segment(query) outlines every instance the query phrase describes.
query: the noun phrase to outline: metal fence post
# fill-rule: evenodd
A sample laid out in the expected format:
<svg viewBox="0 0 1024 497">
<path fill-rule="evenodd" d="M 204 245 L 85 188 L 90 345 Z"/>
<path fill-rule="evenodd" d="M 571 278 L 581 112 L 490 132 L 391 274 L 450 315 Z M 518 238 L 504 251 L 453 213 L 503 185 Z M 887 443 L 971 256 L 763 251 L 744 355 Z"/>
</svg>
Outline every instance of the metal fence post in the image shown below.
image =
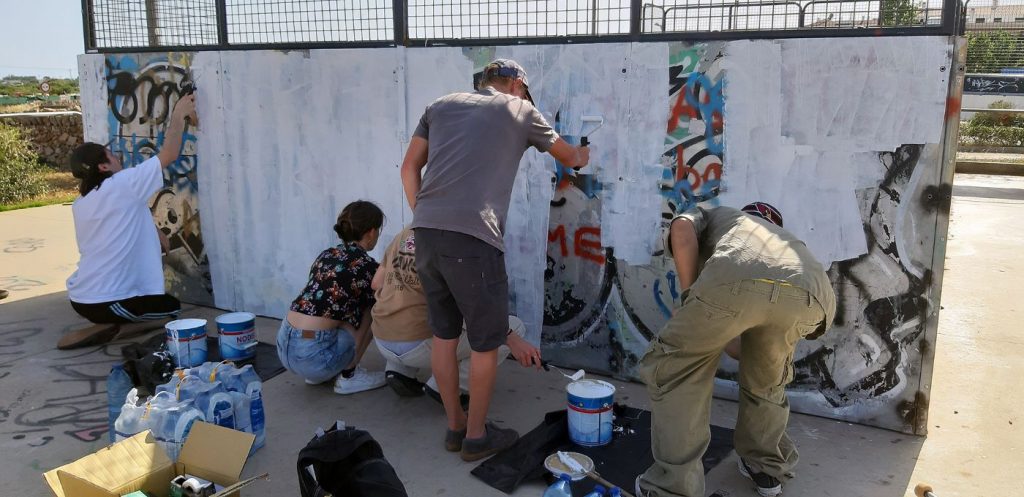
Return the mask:
<svg viewBox="0 0 1024 497">
<path fill-rule="evenodd" d="M 394 40 L 397 46 L 407 46 L 408 35 L 407 34 L 407 9 L 406 0 L 393 0 L 393 12 Z"/>
<path fill-rule="evenodd" d="M 216 11 L 217 31 L 218 45 L 222 47 L 226 47 L 229 45 L 226 0 L 216 0 Z"/>
<path fill-rule="evenodd" d="M 635 36 L 641 33 L 643 13 L 643 7 L 642 0 L 631 0 L 630 15 L 630 34 Z"/>
<path fill-rule="evenodd" d="M 96 49 L 95 26 L 94 14 L 92 6 L 92 0 L 81 0 L 82 7 L 84 52 Z"/>
<path fill-rule="evenodd" d="M 145 8 L 148 40 L 149 46 L 160 46 L 159 38 L 157 32 L 158 23 L 159 23 L 156 6 L 156 0 L 145 0 Z"/>
</svg>

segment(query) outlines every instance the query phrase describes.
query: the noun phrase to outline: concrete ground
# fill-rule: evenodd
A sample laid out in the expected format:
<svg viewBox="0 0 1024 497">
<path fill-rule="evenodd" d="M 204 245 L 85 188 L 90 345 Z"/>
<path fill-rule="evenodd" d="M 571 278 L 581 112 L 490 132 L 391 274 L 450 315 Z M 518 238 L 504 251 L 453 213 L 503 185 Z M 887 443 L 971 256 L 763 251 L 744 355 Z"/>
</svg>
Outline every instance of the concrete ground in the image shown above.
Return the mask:
<svg viewBox="0 0 1024 497">
<path fill-rule="evenodd" d="M 960 175 L 956 181 L 927 439 L 805 415 L 793 415 L 789 431 L 802 452 L 798 478 L 786 485 L 786 496 L 909 496 L 918 482 L 932 483 L 938 496 L 1018 496 L 1020 485 L 1013 477 L 1024 474 L 1024 420 L 1013 393 L 1024 370 L 1024 341 L 1016 326 L 1023 310 L 1016 284 L 1024 274 L 1024 259 L 1017 254 L 1024 245 L 1024 178 Z M 51 495 L 40 475 L 46 471 L 106 445 L 105 376 L 124 343 L 66 352 L 53 349 L 59 335 L 84 323 L 68 306 L 63 284 L 77 258 L 69 206 L 54 206 L 0 213 L 0 287 L 11 289 L 11 297 L 0 303 L 0 476 L 2 495 L 33 496 Z M 287 372 L 264 384 L 268 437 L 267 446 L 250 458 L 242 475 L 271 474 L 270 482 L 260 482 L 244 492 L 248 496 L 298 496 L 295 457 L 317 428 L 338 419 L 372 432 L 413 497 L 502 495 L 468 474 L 473 467 L 442 449 L 444 420 L 441 408 L 427 398 L 401 399 L 386 388 L 349 397 L 336 396 L 328 386 L 307 386 Z M 564 407 L 564 381 L 558 374 L 531 371 L 506 362 L 501 369 L 492 415 L 499 423 L 526 432 L 541 421 L 542 413 Z M 708 474 L 708 492 L 725 496 L 757 496 L 748 481 L 737 475 L 734 454 Z M 620 389 L 617 400 L 643 409 L 649 405 L 641 386 L 613 381 Z M 715 400 L 712 420 L 716 425 L 731 426 L 737 413 L 734 402 Z M 261 340 L 272 344 L 278 321 L 260 318 L 257 329 Z M 543 492 L 540 482 L 522 485 L 513 496 L 538 496 Z M 184 314 L 212 318 L 221 311 L 190 306 Z M 366 363 L 379 369 L 383 363 L 372 347 Z"/>
</svg>

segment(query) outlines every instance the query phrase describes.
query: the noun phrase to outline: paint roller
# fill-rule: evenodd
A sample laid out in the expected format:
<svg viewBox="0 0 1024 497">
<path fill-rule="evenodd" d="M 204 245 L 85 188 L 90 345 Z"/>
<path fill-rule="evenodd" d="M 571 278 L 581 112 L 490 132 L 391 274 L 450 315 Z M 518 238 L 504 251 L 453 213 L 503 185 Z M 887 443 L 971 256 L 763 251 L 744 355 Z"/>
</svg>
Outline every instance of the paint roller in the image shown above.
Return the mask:
<svg viewBox="0 0 1024 497">
<path fill-rule="evenodd" d="M 583 148 L 589 146 L 589 135 L 596 131 L 603 126 L 604 120 L 603 116 L 599 115 L 582 115 L 581 120 L 582 124 L 580 133 L 581 139 L 580 144 Z"/>
<path fill-rule="evenodd" d="M 605 486 L 610 489 L 617 486 L 601 477 L 595 470 L 588 470 L 570 454 L 559 450 L 557 453 L 559 460 L 575 474 L 583 474 L 595 481 Z M 633 497 L 633 495 L 625 490 L 620 488 L 621 494 L 625 497 Z"/>
</svg>

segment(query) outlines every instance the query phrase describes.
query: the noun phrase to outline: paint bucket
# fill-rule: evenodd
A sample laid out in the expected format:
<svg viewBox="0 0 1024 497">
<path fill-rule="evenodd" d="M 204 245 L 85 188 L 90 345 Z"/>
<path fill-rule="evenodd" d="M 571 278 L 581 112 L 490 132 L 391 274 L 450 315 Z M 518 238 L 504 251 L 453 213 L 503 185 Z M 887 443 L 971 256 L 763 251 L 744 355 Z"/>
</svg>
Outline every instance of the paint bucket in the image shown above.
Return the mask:
<svg viewBox="0 0 1024 497">
<path fill-rule="evenodd" d="M 600 380 L 584 379 L 570 383 L 567 387 L 568 399 L 567 411 L 570 439 L 575 443 L 582 446 L 599 446 L 608 444 L 612 437 L 612 410 L 615 388 L 612 384 Z"/>
<path fill-rule="evenodd" d="M 193 318 L 171 321 L 165 325 L 167 349 L 175 360 L 176 368 L 189 368 L 198 366 L 205 362 L 207 357 L 206 330 L 207 320 Z"/>
<path fill-rule="evenodd" d="M 247 312 L 235 312 L 220 315 L 215 319 L 219 337 L 219 344 L 221 359 L 236 362 L 242 362 L 250 360 L 255 357 L 257 341 L 255 331 L 255 314 Z"/>
</svg>

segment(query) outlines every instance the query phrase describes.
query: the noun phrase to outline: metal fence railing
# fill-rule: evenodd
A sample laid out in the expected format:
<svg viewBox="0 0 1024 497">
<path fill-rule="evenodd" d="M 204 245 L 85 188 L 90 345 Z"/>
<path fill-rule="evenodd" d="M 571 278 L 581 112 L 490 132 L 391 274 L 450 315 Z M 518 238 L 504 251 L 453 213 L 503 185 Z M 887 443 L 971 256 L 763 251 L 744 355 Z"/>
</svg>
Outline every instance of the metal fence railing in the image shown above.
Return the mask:
<svg viewBox="0 0 1024 497">
<path fill-rule="evenodd" d="M 962 0 L 82 0 L 86 51 L 114 52 L 178 49 L 197 50 L 387 46 L 471 45 L 513 43 L 561 43 L 639 40 L 760 38 L 814 36 L 941 35 L 955 34 L 961 26 Z"/>
<path fill-rule="evenodd" d="M 967 73 L 1024 73 L 1024 0 L 1018 0 L 1014 3 L 999 2 L 979 3 L 985 0 L 972 0 L 967 6 L 964 12 L 966 35 L 968 40 Z"/>
</svg>

